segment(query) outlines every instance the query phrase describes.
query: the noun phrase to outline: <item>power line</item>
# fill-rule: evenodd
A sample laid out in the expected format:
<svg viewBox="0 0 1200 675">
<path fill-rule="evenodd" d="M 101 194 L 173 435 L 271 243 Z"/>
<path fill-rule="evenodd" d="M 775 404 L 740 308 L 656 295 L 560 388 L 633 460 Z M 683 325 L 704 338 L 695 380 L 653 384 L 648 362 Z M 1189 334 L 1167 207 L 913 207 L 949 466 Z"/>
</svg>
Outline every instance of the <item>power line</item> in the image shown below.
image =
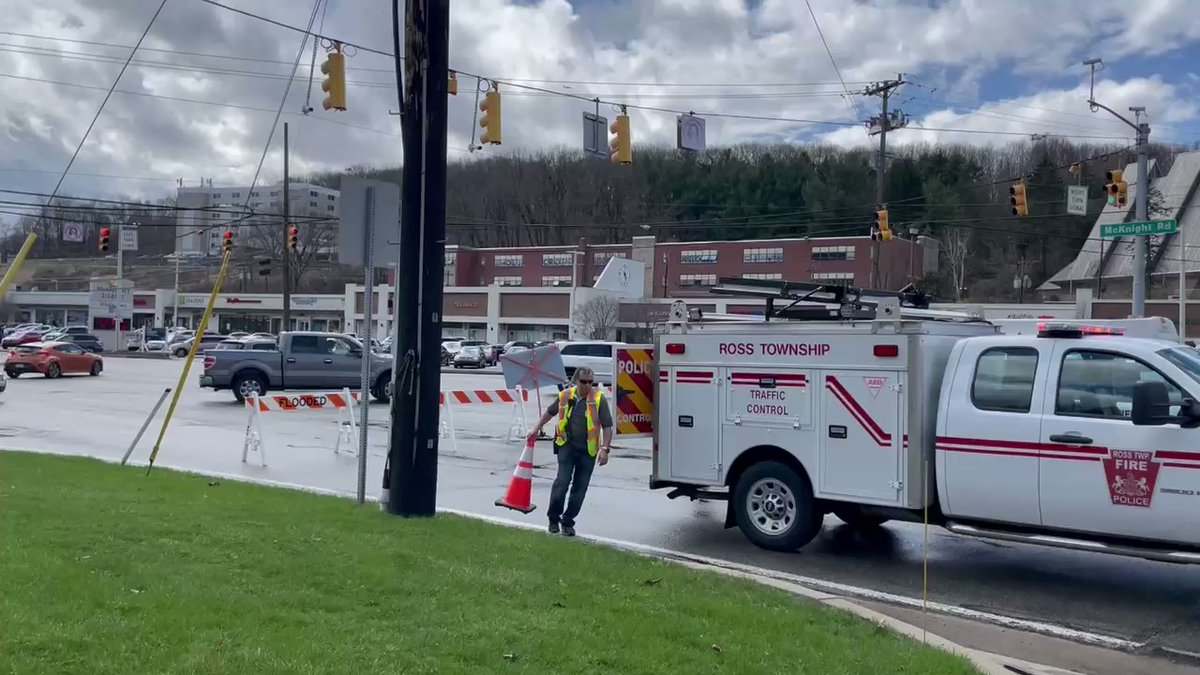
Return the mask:
<svg viewBox="0 0 1200 675">
<path fill-rule="evenodd" d="M 851 107 L 851 109 L 856 119 L 862 119 L 862 115 L 856 101 L 851 94 L 841 73 L 828 42 L 827 42 L 811 4 L 810 0 L 805 0 L 806 5 L 815 27 L 844 92 L 846 101 Z"/>
<path fill-rule="evenodd" d="M 75 149 L 68 163 L 58 180 L 47 202 L 51 203 L 61 186 L 94 126 L 115 89 L 117 84 L 127 68 L 134 54 L 145 38 L 168 0 L 161 0 L 160 4 L 149 22 L 131 51 L 129 56 L 109 88 L 105 96 Z"/>
</svg>

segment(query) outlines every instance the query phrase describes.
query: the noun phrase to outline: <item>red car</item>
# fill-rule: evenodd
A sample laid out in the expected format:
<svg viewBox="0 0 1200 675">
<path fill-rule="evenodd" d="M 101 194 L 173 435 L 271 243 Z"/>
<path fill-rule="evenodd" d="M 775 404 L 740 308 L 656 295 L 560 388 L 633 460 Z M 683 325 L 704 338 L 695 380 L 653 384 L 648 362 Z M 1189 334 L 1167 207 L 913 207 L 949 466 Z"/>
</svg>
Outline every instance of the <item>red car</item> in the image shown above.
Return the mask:
<svg viewBox="0 0 1200 675">
<path fill-rule="evenodd" d="M 86 374 L 97 377 L 103 370 L 103 359 L 99 355 L 87 352 L 77 345 L 67 342 L 35 342 L 18 346 L 9 351 L 4 370 L 9 377 L 16 378 L 25 373 L 39 373 L 48 378 L 56 378 L 64 374 Z"/>
</svg>

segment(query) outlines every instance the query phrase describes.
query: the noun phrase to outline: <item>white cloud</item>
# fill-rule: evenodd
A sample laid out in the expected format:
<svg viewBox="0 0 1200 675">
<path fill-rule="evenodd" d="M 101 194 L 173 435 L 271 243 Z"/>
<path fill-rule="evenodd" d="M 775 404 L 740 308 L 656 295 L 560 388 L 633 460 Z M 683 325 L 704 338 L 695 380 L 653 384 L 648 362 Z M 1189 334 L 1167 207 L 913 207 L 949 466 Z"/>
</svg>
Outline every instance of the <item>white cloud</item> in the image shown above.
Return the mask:
<svg viewBox="0 0 1200 675">
<path fill-rule="evenodd" d="M 866 143 L 803 0 L 492 0 L 455 0 L 452 9 L 452 67 L 586 99 L 602 97 L 601 115 L 616 114 L 609 101 L 662 110 L 630 109 L 635 144 L 674 142 L 674 111 L 723 112 L 742 117 L 708 118 L 709 146 L 752 140 L 821 139 L 847 145 Z M 1128 136 L 1122 124 L 1087 110 L 1081 58 L 1101 52 L 1113 65 L 1121 55 L 1167 54 L 1200 39 L 1200 15 L 1188 0 L 1074 2 L 1059 0 L 1032 3 L 811 0 L 814 11 L 849 89 L 901 72 L 916 76 L 927 88 L 908 87 L 897 98 L 921 114 L 893 142 L 1005 142 L 1033 133 Z M 170 1 L 144 44 L 155 51 L 140 52 L 118 87 L 113 95 L 63 189 L 74 193 L 164 195 L 179 176 L 189 183 L 208 176 L 221 185 L 252 178 L 301 39 L 296 33 L 202 3 Z M 84 89 L 0 76 L 0 95 L 12 103 L 0 111 L 0 186 L 49 191 L 128 52 L 114 47 L 0 34 L 0 73 L 86 85 Z M 349 112 L 322 111 L 318 76 L 311 86 L 312 116 L 299 115 L 309 89 L 309 46 L 283 111 L 292 136 L 295 173 L 399 162 L 401 153 L 391 59 L 362 51 L 349 60 Z M 132 45 L 158 1 L 0 0 L 6 31 Z M 582 112 L 594 109 L 592 102 L 504 85 L 504 144 L 480 155 L 579 146 Z M 1097 97 L 1121 112 L 1133 104 L 1148 106 L 1157 139 L 1189 139 L 1198 114 L 1191 86 L 1148 72 L 1097 83 Z M 321 32 L 385 51 L 392 45 L 388 0 L 330 0 Z M 463 76 L 459 95 L 449 101 L 451 159 L 463 159 L 476 122 L 474 81 Z M 312 4 L 224 1 L 296 26 L 306 23 Z M 1004 73 L 1020 73 L 1027 88 L 1018 96 L 989 101 L 988 86 Z M 280 176 L 282 132 L 277 130 L 260 180 L 273 181 Z M 1013 136 L 920 131 L 919 127 L 1012 131 Z M 161 182 L 91 178 L 88 173 L 161 178 Z M 843 121 L 846 128 L 753 118 Z M 856 97 L 862 115 L 874 112 L 878 101 Z M 177 52 L 216 54 L 239 59 L 204 57 Z"/>
</svg>

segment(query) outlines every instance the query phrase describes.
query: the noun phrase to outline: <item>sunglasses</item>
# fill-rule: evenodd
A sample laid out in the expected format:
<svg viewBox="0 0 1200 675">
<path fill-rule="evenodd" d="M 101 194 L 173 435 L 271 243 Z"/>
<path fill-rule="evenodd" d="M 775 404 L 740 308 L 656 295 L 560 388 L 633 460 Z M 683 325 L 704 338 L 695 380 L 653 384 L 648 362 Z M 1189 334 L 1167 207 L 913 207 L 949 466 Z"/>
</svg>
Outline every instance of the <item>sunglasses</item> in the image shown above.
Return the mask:
<svg viewBox="0 0 1200 675">
<path fill-rule="evenodd" d="M 580 379 L 576 381 L 579 384 L 585 384 L 589 385 L 593 383 L 595 381 L 591 379 Z"/>
</svg>

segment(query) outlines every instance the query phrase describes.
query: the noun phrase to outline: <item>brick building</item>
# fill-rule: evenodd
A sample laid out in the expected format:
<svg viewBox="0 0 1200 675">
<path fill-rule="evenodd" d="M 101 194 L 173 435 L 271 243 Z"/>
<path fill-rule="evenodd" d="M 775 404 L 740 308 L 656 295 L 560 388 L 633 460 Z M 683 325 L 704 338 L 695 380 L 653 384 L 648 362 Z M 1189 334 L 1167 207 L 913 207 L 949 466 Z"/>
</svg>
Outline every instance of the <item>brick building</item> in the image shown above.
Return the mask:
<svg viewBox="0 0 1200 675">
<path fill-rule="evenodd" d="M 635 237 L 630 244 L 589 245 L 584 241 L 572 246 L 484 248 L 447 247 L 444 285 L 451 287 L 556 287 L 591 286 L 611 256 L 627 257 L 643 262 L 646 268 L 646 289 L 653 298 L 704 295 L 722 276 L 797 281 L 818 281 L 870 287 L 872 243 L 869 237 L 806 238 L 707 242 L 657 242 L 653 236 Z M 894 290 L 937 269 L 936 241 L 922 237 L 916 241 L 898 239 L 881 244 L 880 288 Z"/>
</svg>

